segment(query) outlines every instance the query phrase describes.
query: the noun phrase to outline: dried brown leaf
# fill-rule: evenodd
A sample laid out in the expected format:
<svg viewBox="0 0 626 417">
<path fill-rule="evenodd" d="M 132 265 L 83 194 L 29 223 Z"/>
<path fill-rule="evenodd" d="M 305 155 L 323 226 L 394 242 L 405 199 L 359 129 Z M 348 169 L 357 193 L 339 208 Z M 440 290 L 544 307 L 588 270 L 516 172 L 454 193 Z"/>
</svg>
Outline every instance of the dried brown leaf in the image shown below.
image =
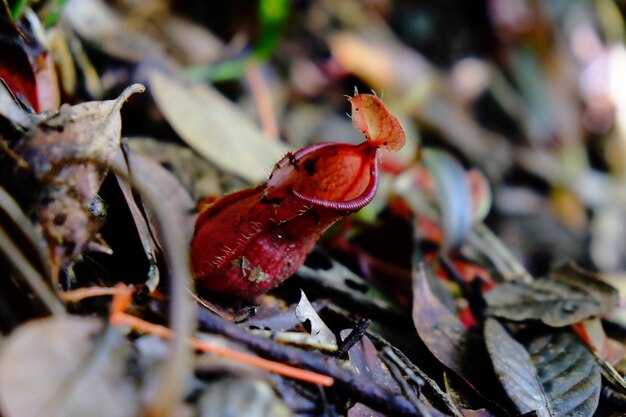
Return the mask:
<svg viewBox="0 0 626 417">
<path fill-rule="evenodd" d="M 464 378 L 467 372 L 467 367 L 464 360 L 471 346 L 475 343 L 468 331 L 458 318 L 443 305 L 433 294 L 429 286 L 424 268 L 420 268 L 414 272 L 413 304 L 413 320 L 419 336 L 434 356 L 443 364 Z"/>
<path fill-rule="evenodd" d="M 561 331 L 533 339 L 527 346 L 532 361 L 535 367 L 544 392 L 549 400 L 551 410 L 555 416 L 566 416 L 587 417 L 593 415 L 598 405 L 601 386 L 601 375 L 600 370 L 593 356 L 576 336 L 567 332 Z"/>
<path fill-rule="evenodd" d="M 65 23 L 80 35 L 84 39 L 98 48 L 115 57 L 133 62 L 138 62 L 144 59 L 164 56 L 160 46 L 145 34 L 133 29 L 123 21 L 122 17 L 103 1 L 99 0 L 70 0 L 63 9 L 62 18 Z"/>
<path fill-rule="evenodd" d="M 524 347 L 509 335 L 502 325 L 494 319 L 487 319 L 484 330 L 486 343 L 496 375 L 510 398 L 520 413 L 536 411 L 538 417 L 544 417 L 555 416 L 551 409 L 530 356 Z"/>
<path fill-rule="evenodd" d="M 580 268 L 571 263 L 569 263 L 552 272 L 545 278 L 526 283 L 517 281 L 504 283 L 485 294 L 490 313 L 496 316 L 518 321 L 527 320 L 540 320 L 549 326 L 560 327 L 576 323 L 609 311 L 618 305 L 619 301 L 618 291 L 595 275 Z"/>
<path fill-rule="evenodd" d="M 288 149 L 267 137 L 233 104 L 211 87 L 204 84 L 188 85 L 181 81 L 158 70 L 151 70 L 148 75 L 152 95 L 166 118 L 179 135 L 196 151 L 225 170 L 238 175 L 251 182 L 259 182 L 265 180 L 273 166 Z"/>
<path fill-rule="evenodd" d="M 19 327 L 7 340 L 0 356 L 0 407 L 5 417 L 36 417 L 40 416 L 59 417 L 129 417 L 137 415 L 139 404 L 135 385 L 125 376 L 129 350 L 128 346 L 118 334 L 110 329 L 99 337 L 103 325 L 98 319 L 67 316 L 33 321 Z"/>
<path fill-rule="evenodd" d="M 95 206 L 97 193 L 107 172 L 106 165 L 115 161 L 124 161 L 120 145 L 121 120 L 120 109 L 124 101 L 133 93 L 143 91 L 143 86 L 135 85 L 126 89 L 117 100 L 84 103 L 73 106 L 63 105 L 57 114 L 36 126 L 17 144 L 15 150 L 28 164 L 33 173 L 45 187 L 38 210 L 39 220 L 51 250 L 54 269 L 62 267 L 65 263 L 81 252 L 94 237 L 102 223 Z"/>
</svg>

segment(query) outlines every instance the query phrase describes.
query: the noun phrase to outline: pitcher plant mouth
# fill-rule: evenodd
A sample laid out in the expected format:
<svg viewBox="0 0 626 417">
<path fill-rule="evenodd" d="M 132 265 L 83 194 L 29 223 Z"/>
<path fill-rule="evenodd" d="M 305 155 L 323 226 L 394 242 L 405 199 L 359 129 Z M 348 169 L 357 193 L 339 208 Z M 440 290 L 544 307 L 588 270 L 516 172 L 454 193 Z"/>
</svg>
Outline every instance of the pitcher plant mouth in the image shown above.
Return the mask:
<svg viewBox="0 0 626 417">
<path fill-rule="evenodd" d="M 196 223 L 191 251 L 191 262 L 198 286 L 234 299 L 252 300 L 281 283 L 298 269 L 323 232 L 344 216 L 358 210 L 371 202 L 377 192 L 379 177 L 379 147 L 397 151 L 403 146 L 405 139 L 404 132 L 396 118 L 388 112 L 380 100 L 374 96 L 361 94 L 349 99 L 353 110 L 353 125 L 368 139 L 359 145 L 329 142 L 312 145 L 288 154 L 279 161 L 265 184 L 224 196 L 202 212 Z"/>
<path fill-rule="evenodd" d="M 378 149 L 369 142 L 355 145 L 327 142 L 310 146 L 295 153 L 286 155 L 276 166 L 267 184 L 266 198 L 270 200 L 286 196 L 280 190 L 285 190 L 300 200 L 315 206 L 343 212 L 353 212 L 358 210 L 371 202 L 377 191 L 379 178 L 378 155 Z"/>
</svg>

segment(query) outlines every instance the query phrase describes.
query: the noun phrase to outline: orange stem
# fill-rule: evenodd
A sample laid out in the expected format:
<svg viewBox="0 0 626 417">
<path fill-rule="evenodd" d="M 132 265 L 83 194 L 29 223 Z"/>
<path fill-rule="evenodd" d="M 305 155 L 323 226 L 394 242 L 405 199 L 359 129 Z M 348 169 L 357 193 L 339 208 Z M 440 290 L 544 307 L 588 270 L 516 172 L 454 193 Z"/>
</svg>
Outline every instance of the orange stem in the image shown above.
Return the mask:
<svg viewBox="0 0 626 417">
<path fill-rule="evenodd" d="M 262 369 L 287 377 L 324 386 L 332 386 L 334 382 L 332 377 L 305 370 L 245 353 L 232 350 L 222 346 L 216 345 L 204 340 L 194 338 L 189 341 L 189 345 L 200 351 L 211 352 L 224 357 Z"/>
<path fill-rule="evenodd" d="M 284 376 L 303 381 L 324 386 L 331 386 L 334 382 L 333 378 L 328 376 L 294 367 L 230 349 L 198 338 L 190 338 L 187 343 L 195 349 L 199 351 L 211 353 Z M 127 286 L 118 284 L 115 288 L 120 290 L 115 294 L 111 309 L 110 321 L 114 325 L 125 324 L 138 331 L 156 335 L 165 339 L 170 339 L 176 335 L 167 327 L 151 323 L 134 316 L 124 313 L 125 309 L 131 301 L 132 290 Z"/>
<path fill-rule="evenodd" d="M 252 59 L 246 63 L 245 70 L 246 76 L 251 93 L 259 113 L 259 119 L 264 133 L 270 138 L 274 140 L 278 140 L 279 132 L 276 115 L 274 111 L 270 90 L 266 80 L 263 75 L 260 63 Z"/>
<path fill-rule="evenodd" d="M 117 320 L 119 315 L 124 313 L 124 312 L 130 304 L 132 300 L 132 289 L 124 284 L 119 282 L 115 287 L 116 291 L 111 304 L 110 320 L 112 324 L 118 324 Z"/>
</svg>

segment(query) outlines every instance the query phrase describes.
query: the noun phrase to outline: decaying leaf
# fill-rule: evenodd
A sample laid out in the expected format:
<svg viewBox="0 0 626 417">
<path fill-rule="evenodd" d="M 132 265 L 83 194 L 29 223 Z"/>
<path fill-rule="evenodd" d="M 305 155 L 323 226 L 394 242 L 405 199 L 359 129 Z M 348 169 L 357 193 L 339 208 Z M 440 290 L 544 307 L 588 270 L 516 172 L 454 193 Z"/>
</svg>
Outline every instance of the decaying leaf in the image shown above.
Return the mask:
<svg viewBox="0 0 626 417">
<path fill-rule="evenodd" d="M 528 283 L 532 282 L 533 278 L 526 268 L 522 264 L 511 252 L 503 242 L 483 223 L 478 223 L 473 228 L 461 250 L 465 256 L 479 264 L 487 263 L 491 264 L 497 274 L 503 281 L 519 280 Z"/>
<path fill-rule="evenodd" d="M 527 283 L 517 281 L 504 283 L 485 294 L 490 314 L 516 321 L 527 320 L 539 320 L 550 326 L 560 327 L 572 324 L 608 312 L 619 304 L 618 291 L 595 275 L 580 268 L 570 262 L 552 272 L 547 277 Z"/>
<path fill-rule="evenodd" d="M 6 340 L 0 359 L 0 407 L 5 417 L 37 417 L 41 416 L 58 417 L 131 417 L 137 415 L 139 404 L 135 384 L 126 376 L 129 347 L 117 333 L 110 328 L 102 333 L 102 323 L 98 319 L 77 317 L 62 317 L 32 321 L 21 326 Z"/>
<path fill-rule="evenodd" d="M 306 282 L 310 285 L 321 286 L 328 295 L 337 299 L 342 298 L 347 298 L 351 300 L 356 304 L 363 305 L 366 310 L 384 311 L 393 314 L 400 315 L 400 309 L 386 295 L 379 291 L 367 281 L 356 274 L 351 270 L 326 254 L 315 250 L 309 255 L 308 259 L 312 261 L 318 258 L 328 265 L 310 265 L 304 264 L 298 269 L 297 274 L 299 279 Z"/>
<path fill-rule="evenodd" d="M 310 327 L 310 333 L 317 338 L 320 344 L 331 346 L 336 350 L 337 346 L 336 338 L 332 332 L 319 316 L 307 298 L 304 292 L 301 289 L 301 298 L 295 310 L 296 317 L 303 323 L 307 323 Z"/>
<path fill-rule="evenodd" d="M 587 417 L 593 415 L 598 405 L 601 386 L 601 377 L 600 370 L 593 356 L 576 336 L 564 331 L 535 338 L 526 346 L 535 367 L 544 392 L 548 399 L 554 416 L 572 416 Z"/>
<path fill-rule="evenodd" d="M 81 252 L 93 238 L 102 224 L 102 220 L 98 216 L 97 193 L 107 172 L 106 165 L 113 161 L 124 161 L 120 145 L 121 118 L 120 109 L 125 100 L 132 94 L 144 90 L 142 85 L 134 85 L 125 90 L 117 100 L 83 103 L 73 106 L 63 105 L 56 116 L 50 118 L 31 129 L 15 148 L 15 152 L 27 162 L 34 175 L 42 184 L 46 184 L 45 193 L 40 199 L 38 210 L 39 221 L 50 248 L 54 270 L 58 270 L 68 261 Z"/>
<path fill-rule="evenodd" d="M 550 407 L 530 356 L 524 347 L 509 335 L 502 325 L 494 319 L 487 319 L 484 330 L 486 345 L 490 355 L 493 366 L 497 376 L 509 397 L 516 406 L 520 414 L 535 411 L 538 417 L 546 417 L 555 416 Z"/>
<path fill-rule="evenodd" d="M 190 86 L 157 70 L 152 70 L 149 74 L 150 90 L 161 111 L 175 130 L 192 148 L 220 167 L 253 183 L 265 180 L 268 173 L 277 160 L 286 153 L 287 149 L 263 134 L 240 110 L 209 86 L 199 84 Z"/>
</svg>

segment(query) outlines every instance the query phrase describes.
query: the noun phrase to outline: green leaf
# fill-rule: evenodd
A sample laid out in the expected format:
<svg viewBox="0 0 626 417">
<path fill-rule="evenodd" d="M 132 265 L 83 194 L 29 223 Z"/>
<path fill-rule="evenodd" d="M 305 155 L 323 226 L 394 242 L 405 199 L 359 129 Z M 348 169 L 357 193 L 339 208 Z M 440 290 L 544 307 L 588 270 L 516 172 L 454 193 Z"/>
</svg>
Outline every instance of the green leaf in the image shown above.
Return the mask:
<svg viewBox="0 0 626 417">
<path fill-rule="evenodd" d="M 41 12 L 43 19 L 45 27 L 49 28 L 54 25 L 58 21 L 60 17 L 64 7 L 68 0 L 52 0 L 46 2 Z"/>
<path fill-rule="evenodd" d="M 14 21 L 18 20 L 22 15 L 27 5 L 27 0 L 16 0 L 10 8 L 10 14 L 13 20 Z M 6 0 L 4 0 L 5 6 L 8 7 L 8 4 Z"/>
<path fill-rule="evenodd" d="M 259 0 L 259 16 L 261 27 L 259 39 L 257 41 L 254 50 L 254 54 L 257 59 L 264 60 L 268 59 L 272 54 L 277 46 L 281 36 L 283 27 L 289 14 L 289 0 Z"/>
</svg>

